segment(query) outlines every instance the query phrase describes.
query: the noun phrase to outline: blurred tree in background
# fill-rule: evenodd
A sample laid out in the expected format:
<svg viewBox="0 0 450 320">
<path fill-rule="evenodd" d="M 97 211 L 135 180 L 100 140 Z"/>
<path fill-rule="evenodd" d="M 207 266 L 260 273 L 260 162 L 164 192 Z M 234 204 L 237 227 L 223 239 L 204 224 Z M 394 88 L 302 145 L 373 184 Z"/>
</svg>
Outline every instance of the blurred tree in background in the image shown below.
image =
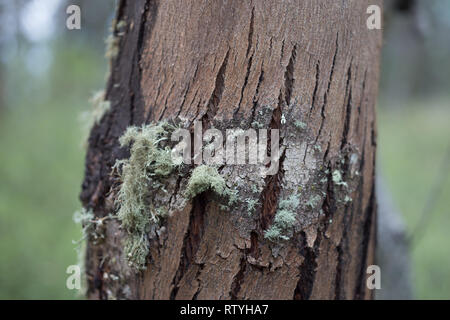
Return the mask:
<svg viewBox="0 0 450 320">
<path fill-rule="evenodd" d="M 0 226 L 0 298 L 74 298 L 76 294 L 65 287 L 67 266 L 78 262 L 72 241 L 81 238 L 80 228 L 72 222 L 72 214 L 80 207 L 78 197 L 83 171 L 84 148 L 82 139 L 86 136 L 79 120 L 80 113 L 89 109 L 88 99 L 95 91 L 103 88 L 108 64 L 103 56 L 104 44 L 112 16 L 115 1 L 69 1 L 81 5 L 83 9 L 83 31 L 68 31 L 65 26 L 67 1 L 51 0 L 14 1 L 0 0 L 0 13 L 2 28 L 0 39 L 0 145 L 2 149 L 0 156 Z"/>
</svg>

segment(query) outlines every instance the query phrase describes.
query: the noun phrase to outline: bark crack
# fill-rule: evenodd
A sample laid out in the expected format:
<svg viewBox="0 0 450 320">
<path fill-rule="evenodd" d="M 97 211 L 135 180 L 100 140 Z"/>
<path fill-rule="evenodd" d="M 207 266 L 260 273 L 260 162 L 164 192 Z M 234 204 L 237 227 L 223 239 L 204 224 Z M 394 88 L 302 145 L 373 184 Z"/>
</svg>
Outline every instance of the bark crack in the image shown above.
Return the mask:
<svg viewBox="0 0 450 320">
<path fill-rule="evenodd" d="M 261 194 L 261 199 L 262 207 L 260 219 L 260 223 L 262 230 L 266 230 L 271 223 L 274 217 L 277 208 L 279 195 L 281 190 L 281 184 L 283 176 L 282 166 L 285 156 L 285 151 L 280 155 L 278 171 L 275 175 L 266 176 L 265 181 L 265 186 L 266 186 Z M 282 100 L 282 95 L 280 90 L 279 101 L 278 107 L 274 109 L 270 125 L 270 129 L 281 129 L 282 109 L 281 110 Z M 269 136 L 268 141 L 268 149 L 270 153 L 271 140 Z M 283 145 L 283 142 L 280 136 L 280 145 Z"/>
<path fill-rule="evenodd" d="M 345 106 L 345 118 L 343 130 L 343 133 L 341 141 L 341 151 L 347 143 L 348 136 L 350 127 L 350 123 L 352 108 L 352 89 L 351 85 L 352 61 L 349 66 L 347 75 L 346 92 L 347 102 Z"/>
<path fill-rule="evenodd" d="M 291 101 L 291 96 L 294 83 L 294 68 L 296 60 L 297 49 L 297 45 L 294 45 L 293 49 L 292 50 L 290 59 L 284 75 L 285 81 L 284 85 L 285 89 L 285 97 L 286 105 L 289 106 Z"/>
<path fill-rule="evenodd" d="M 229 50 L 227 50 L 225 57 L 222 63 L 215 80 L 215 86 L 207 105 L 207 110 L 205 115 L 207 119 L 203 119 L 206 124 L 210 123 L 214 118 L 217 113 L 218 108 L 225 86 L 224 87 L 225 74 L 228 62 L 229 54 Z"/>
<path fill-rule="evenodd" d="M 197 252 L 203 235 L 204 227 L 204 216 L 207 204 L 206 194 L 204 192 L 193 199 L 193 204 L 190 215 L 189 225 L 184 237 L 182 250 L 181 251 L 180 263 L 177 271 L 172 281 L 173 287 L 170 296 L 171 299 L 175 299 L 178 291 L 180 282 L 187 271 L 190 265 L 194 262 L 195 256 Z"/>
<path fill-rule="evenodd" d="M 336 61 L 337 55 L 338 55 L 339 43 L 338 44 L 339 37 L 339 33 L 337 33 L 335 50 L 332 61 L 329 80 L 328 81 L 327 89 L 324 95 L 324 99 L 321 110 L 321 117 L 322 119 L 318 134 L 317 135 L 315 141 L 316 144 L 321 134 L 325 121 L 325 109 L 328 103 L 328 96 L 330 92 L 331 86 L 333 79 Z"/>
</svg>

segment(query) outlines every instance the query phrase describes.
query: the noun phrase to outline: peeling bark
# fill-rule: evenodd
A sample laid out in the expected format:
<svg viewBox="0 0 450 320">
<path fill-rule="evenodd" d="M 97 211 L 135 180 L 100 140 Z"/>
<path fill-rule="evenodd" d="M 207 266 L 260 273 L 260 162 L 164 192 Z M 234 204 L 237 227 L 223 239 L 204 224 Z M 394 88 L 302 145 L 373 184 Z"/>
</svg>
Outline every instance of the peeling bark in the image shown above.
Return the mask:
<svg viewBox="0 0 450 320">
<path fill-rule="evenodd" d="M 243 202 L 228 211 L 221 210 L 213 194 L 206 192 L 184 204 L 182 191 L 186 184 L 186 177 L 172 177 L 167 186 L 171 215 L 151 238 L 147 270 L 137 273 L 128 267 L 123 256 L 123 239 L 126 235 L 116 220 L 108 221 L 105 242 L 97 244 L 88 243 L 87 262 L 88 296 L 92 299 L 366 299 L 373 296 L 365 287 L 365 270 L 374 260 L 376 206 L 374 185 L 375 159 L 375 112 L 381 39 L 381 32 L 366 29 L 366 8 L 381 1 L 355 0 L 257 1 L 121 0 L 118 7 L 116 20 L 126 22 L 124 34 L 120 36 L 119 53 L 111 62 L 111 73 L 107 86 L 107 98 L 111 103 L 111 110 L 91 131 L 81 201 L 99 217 L 115 212 L 114 203 L 118 186 L 117 178 L 110 174 L 115 161 L 129 156 L 128 151 L 119 147 L 118 139 L 128 127 L 165 119 L 179 119 L 192 130 L 194 121 L 202 121 L 204 130 L 213 126 L 221 130 L 229 128 L 249 128 L 256 122 L 265 128 L 279 129 L 282 155 L 278 174 L 264 178 L 251 166 L 222 165 L 219 172 L 239 190 L 240 199 L 257 199 L 259 204 L 250 216 Z M 274 244 L 264 238 L 264 232 L 272 225 L 279 201 L 297 193 L 301 203 L 297 210 L 297 222 L 289 241 Z M 336 183 L 333 174 L 336 170 L 342 174 L 343 184 Z M 305 128 L 296 127 L 295 121 L 305 123 Z"/>
</svg>

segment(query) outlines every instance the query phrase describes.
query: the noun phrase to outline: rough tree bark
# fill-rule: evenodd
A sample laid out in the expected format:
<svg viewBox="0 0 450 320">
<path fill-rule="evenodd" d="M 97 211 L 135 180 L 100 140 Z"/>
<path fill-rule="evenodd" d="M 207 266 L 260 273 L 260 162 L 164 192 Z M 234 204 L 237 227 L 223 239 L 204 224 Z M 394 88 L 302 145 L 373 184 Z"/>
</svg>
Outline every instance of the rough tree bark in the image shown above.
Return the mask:
<svg viewBox="0 0 450 320">
<path fill-rule="evenodd" d="M 137 273 L 130 269 L 123 258 L 123 231 L 118 220 L 107 220 L 104 242 L 95 244 L 89 241 L 86 260 L 89 298 L 162 299 L 367 299 L 373 296 L 366 288 L 366 266 L 374 263 L 376 213 L 374 181 L 376 136 L 375 127 L 375 100 L 377 96 L 381 31 L 366 29 L 367 7 L 372 4 L 381 5 L 381 0 L 220 1 L 186 0 L 157 1 L 151 0 L 126 1 L 119 2 L 116 20 L 125 22 L 119 36 L 119 53 L 112 61 L 106 96 L 111 102 L 111 109 L 91 131 L 81 198 L 85 207 L 90 208 L 98 218 L 114 212 L 116 178 L 110 174 L 115 160 L 129 157 L 129 151 L 119 146 L 118 139 L 129 126 L 178 117 L 191 126 L 195 120 L 202 120 L 204 128 L 249 128 L 256 121 L 265 127 L 280 129 L 282 154 L 279 173 L 263 178 L 240 166 L 223 166 L 220 171 L 241 187 L 239 198 L 256 197 L 258 204 L 255 213 L 250 216 L 243 205 L 229 212 L 221 210 L 208 192 L 196 197 L 183 208 L 172 206 L 182 195 L 185 177 L 168 184 L 172 213 L 158 233 L 151 238 L 147 270 Z M 279 200 L 298 193 L 301 203 L 297 209 L 297 225 L 291 239 L 275 245 L 264 238 L 264 231 L 272 224 Z M 257 194 L 251 194 L 246 186 L 257 185 Z"/>
</svg>

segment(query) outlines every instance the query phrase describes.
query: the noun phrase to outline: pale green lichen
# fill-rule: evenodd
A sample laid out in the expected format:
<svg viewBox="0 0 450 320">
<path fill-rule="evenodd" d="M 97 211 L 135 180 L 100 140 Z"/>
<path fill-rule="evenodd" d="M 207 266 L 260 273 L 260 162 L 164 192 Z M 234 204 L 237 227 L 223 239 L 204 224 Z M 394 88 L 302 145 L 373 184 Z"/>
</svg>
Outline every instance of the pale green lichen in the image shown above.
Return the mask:
<svg viewBox="0 0 450 320">
<path fill-rule="evenodd" d="M 319 203 L 322 199 L 322 197 L 318 195 L 313 195 L 315 196 L 311 196 L 309 200 L 307 201 L 306 205 L 312 209 L 314 209 Z"/>
<path fill-rule="evenodd" d="M 260 129 L 264 128 L 264 124 L 261 123 L 255 120 L 256 121 L 253 121 L 251 125 L 252 125 L 252 127 Z"/>
<path fill-rule="evenodd" d="M 108 59 L 113 59 L 118 56 L 119 50 L 119 45 L 120 39 L 119 37 L 114 35 L 115 34 L 110 34 L 106 39 L 105 41 L 106 45 L 105 57 Z"/>
<path fill-rule="evenodd" d="M 255 193 L 259 193 L 260 191 L 260 190 L 257 186 L 256 184 L 252 184 L 251 187 L 250 186 L 252 192 Z"/>
<path fill-rule="evenodd" d="M 94 215 L 91 209 L 88 210 L 84 208 L 80 209 L 82 210 L 76 211 L 73 215 L 73 220 L 76 224 L 80 224 L 82 228 L 83 238 L 84 240 L 93 228 L 94 226 Z"/>
<path fill-rule="evenodd" d="M 306 129 L 307 125 L 307 124 L 301 121 L 297 120 L 294 122 L 294 126 L 298 129 L 299 129 L 303 130 Z"/>
<path fill-rule="evenodd" d="M 219 173 L 215 167 L 204 165 L 200 165 L 194 169 L 189 179 L 185 193 L 186 197 L 190 199 L 194 198 L 195 196 L 208 190 L 210 190 L 220 196 L 228 198 L 228 204 L 231 205 L 237 201 L 237 191 L 231 189 L 227 187 L 225 180 Z"/>
<path fill-rule="evenodd" d="M 290 197 L 279 202 L 278 209 L 275 215 L 274 221 L 269 229 L 265 231 L 264 236 L 267 239 L 274 242 L 280 240 L 289 240 L 289 233 L 293 227 L 296 221 L 296 211 L 300 203 L 298 195 L 291 195 Z"/>
<path fill-rule="evenodd" d="M 247 198 L 245 201 L 247 204 L 248 214 L 250 215 L 255 211 L 256 207 L 256 206 L 258 202 L 256 199 Z"/>
<path fill-rule="evenodd" d="M 349 185 L 346 182 L 342 180 L 342 175 L 340 171 L 338 170 L 334 170 L 332 174 L 332 179 L 335 185 L 347 187 Z"/>
<path fill-rule="evenodd" d="M 104 224 L 105 220 L 111 219 L 113 217 L 109 215 L 101 218 L 95 217 L 91 208 L 88 210 L 84 208 L 80 210 L 75 212 L 73 216 L 73 221 L 81 226 L 82 230 L 82 237 L 78 240 L 72 243 L 76 245 L 75 249 L 77 253 L 77 265 L 79 266 L 81 275 L 82 276 L 81 283 L 82 286 L 78 293 L 82 297 L 85 293 L 87 288 L 86 283 L 85 265 L 86 243 L 85 239 L 89 239 L 94 245 L 96 244 L 105 237 L 105 231 Z"/>
<path fill-rule="evenodd" d="M 125 34 L 125 29 L 127 25 L 125 21 L 121 20 L 116 23 L 116 20 L 114 20 L 111 26 L 110 30 L 111 34 L 107 37 L 105 41 L 106 45 L 105 57 L 109 59 L 113 59 L 117 56 L 119 52 L 119 48 L 120 38 L 121 37 Z"/>
<path fill-rule="evenodd" d="M 92 123 L 91 127 L 94 124 L 98 124 L 103 117 L 105 113 L 109 111 L 110 109 L 110 101 L 106 100 L 105 93 L 104 89 L 99 91 L 95 92 L 91 98 L 89 100 L 90 104 L 91 102 L 92 107 L 90 115 Z"/>
<path fill-rule="evenodd" d="M 119 141 L 122 147 L 130 146 L 130 159 L 118 160 L 114 166 L 119 172 L 121 184 L 116 203 L 118 207 L 117 217 L 128 234 L 125 246 L 125 253 L 130 265 L 138 269 L 145 269 L 149 246 L 147 235 L 152 224 L 157 225 L 168 213 L 168 209 L 155 203 L 154 193 L 164 189 L 164 181 L 172 172 L 176 166 L 172 161 L 171 154 L 171 148 L 165 143 L 174 127 L 165 122 L 160 123 L 128 128 Z"/>
</svg>

